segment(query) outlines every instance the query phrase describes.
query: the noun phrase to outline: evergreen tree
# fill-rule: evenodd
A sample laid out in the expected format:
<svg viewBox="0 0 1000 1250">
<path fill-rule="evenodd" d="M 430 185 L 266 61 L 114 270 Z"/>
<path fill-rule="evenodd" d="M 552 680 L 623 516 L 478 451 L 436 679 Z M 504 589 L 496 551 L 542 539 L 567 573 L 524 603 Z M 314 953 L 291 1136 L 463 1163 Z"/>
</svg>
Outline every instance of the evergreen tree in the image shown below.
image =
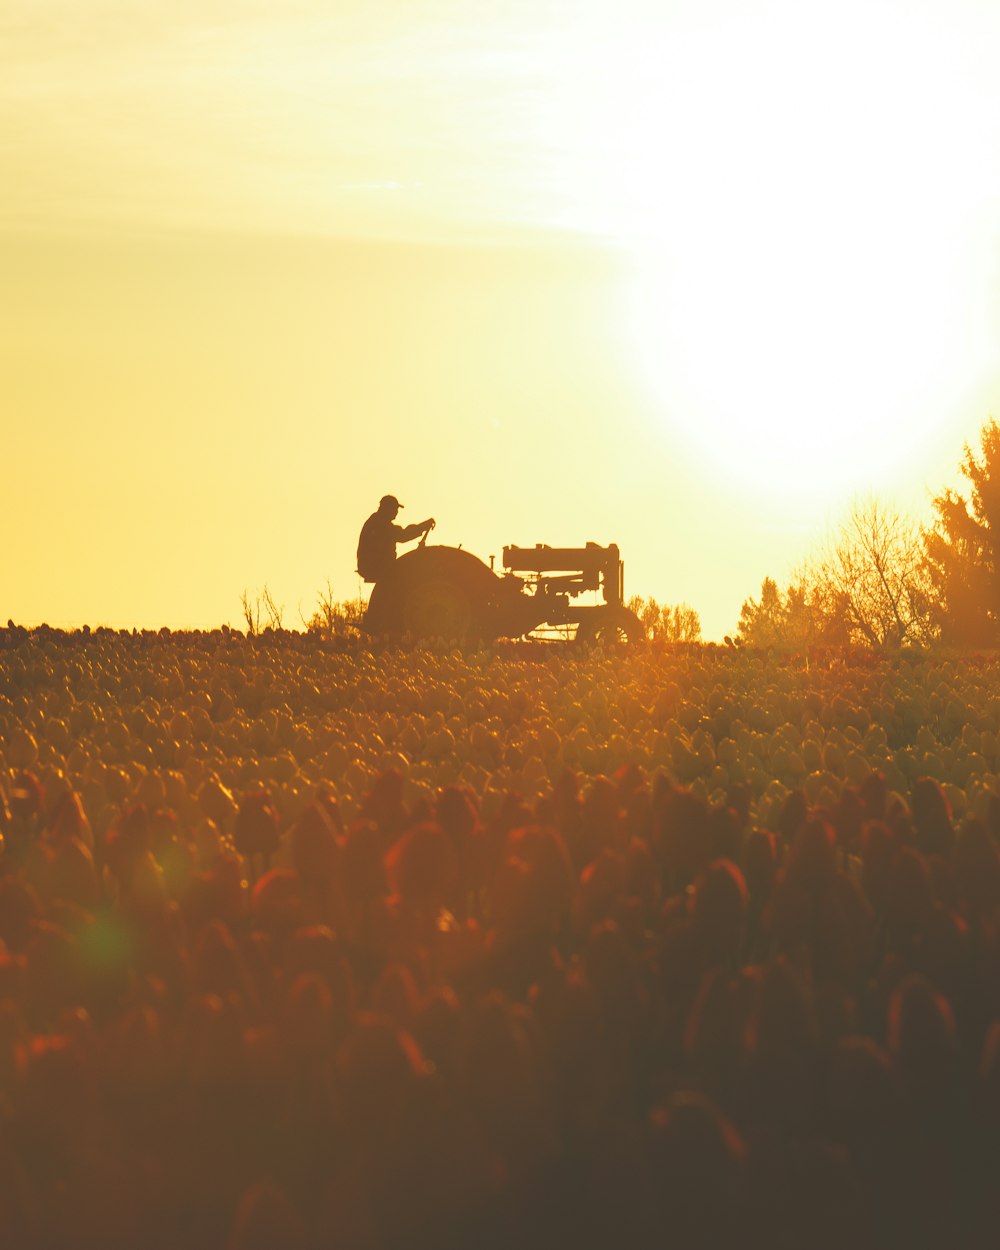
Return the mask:
<svg viewBox="0 0 1000 1250">
<path fill-rule="evenodd" d="M 786 644 L 785 631 L 786 608 L 776 581 L 769 576 L 762 581 L 760 601 L 749 598 L 742 605 L 738 627 L 737 637 L 743 644 L 756 647 L 766 647 Z"/>
<path fill-rule="evenodd" d="M 967 445 L 960 469 L 970 488 L 970 498 L 948 488 L 933 500 L 936 522 L 924 536 L 925 562 L 934 595 L 935 611 L 943 641 L 970 646 L 992 646 L 1000 642 L 1000 462 L 1000 428 L 992 417 L 981 430 L 979 457 Z"/>
<path fill-rule="evenodd" d="M 737 630 L 737 642 L 750 647 L 800 649 L 815 645 L 833 645 L 847 642 L 849 637 L 841 612 L 833 611 L 841 606 L 829 590 L 819 582 L 815 569 L 805 568 L 782 594 L 774 578 L 766 577 L 762 582 L 760 600 L 748 599 L 743 603 Z"/>
</svg>

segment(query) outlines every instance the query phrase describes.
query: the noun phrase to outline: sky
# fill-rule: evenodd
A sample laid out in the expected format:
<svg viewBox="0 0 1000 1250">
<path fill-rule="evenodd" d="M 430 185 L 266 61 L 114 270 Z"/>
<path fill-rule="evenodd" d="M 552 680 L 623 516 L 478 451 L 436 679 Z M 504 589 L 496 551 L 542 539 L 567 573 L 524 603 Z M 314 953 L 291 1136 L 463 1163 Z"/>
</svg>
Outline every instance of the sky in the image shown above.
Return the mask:
<svg viewBox="0 0 1000 1250">
<path fill-rule="evenodd" d="M 320 591 L 354 597 L 357 530 L 385 492 L 404 501 L 403 521 L 436 517 L 435 540 L 496 557 L 506 543 L 619 543 L 627 591 L 694 606 L 710 639 L 734 631 L 742 602 L 768 574 L 783 580 L 831 535 L 851 502 L 872 493 L 924 521 L 932 495 L 954 482 L 963 446 L 1000 407 L 1000 8 L 971 0 L 845 3 L 595 0 L 6 0 L 0 14 L 0 398 L 8 527 L 0 616 L 25 623 L 202 626 L 241 622 L 240 597 L 268 586 L 293 627 L 311 614 Z"/>
</svg>

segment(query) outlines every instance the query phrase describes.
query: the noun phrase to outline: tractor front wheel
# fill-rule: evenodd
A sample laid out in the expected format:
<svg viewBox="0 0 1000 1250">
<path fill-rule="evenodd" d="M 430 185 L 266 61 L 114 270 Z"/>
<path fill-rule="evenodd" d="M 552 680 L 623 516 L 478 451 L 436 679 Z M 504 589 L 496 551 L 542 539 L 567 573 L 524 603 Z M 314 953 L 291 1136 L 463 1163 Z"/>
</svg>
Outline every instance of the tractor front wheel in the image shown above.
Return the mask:
<svg viewBox="0 0 1000 1250">
<path fill-rule="evenodd" d="M 576 638 L 578 642 L 607 644 L 612 643 L 632 643 L 645 640 L 646 632 L 637 615 L 629 609 L 622 607 L 610 607 L 606 610 L 583 619 L 577 629 Z"/>
</svg>

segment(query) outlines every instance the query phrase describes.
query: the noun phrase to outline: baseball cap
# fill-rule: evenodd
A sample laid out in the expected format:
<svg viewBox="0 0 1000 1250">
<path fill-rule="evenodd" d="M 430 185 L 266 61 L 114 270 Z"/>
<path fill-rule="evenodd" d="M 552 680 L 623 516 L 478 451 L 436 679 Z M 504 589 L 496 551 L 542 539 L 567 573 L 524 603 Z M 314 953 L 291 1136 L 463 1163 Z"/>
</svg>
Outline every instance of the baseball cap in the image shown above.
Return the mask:
<svg viewBox="0 0 1000 1250">
<path fill-rule="evenodd" d="M 390 504 L 398 508 L 402 508 L 403 506 L 395 496 L 391 495 L 385 495 L 380 501 L 380 507 L 387 504 Z"/>
</svg>

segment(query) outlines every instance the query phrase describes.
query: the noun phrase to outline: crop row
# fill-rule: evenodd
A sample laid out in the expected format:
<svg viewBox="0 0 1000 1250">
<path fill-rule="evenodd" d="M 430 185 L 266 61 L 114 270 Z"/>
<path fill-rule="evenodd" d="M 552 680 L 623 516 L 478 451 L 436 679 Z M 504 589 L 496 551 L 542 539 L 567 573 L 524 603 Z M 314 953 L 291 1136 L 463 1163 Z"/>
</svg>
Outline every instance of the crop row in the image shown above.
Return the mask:
<svg viewBox="0 0 1000 1250">
<path fill-rule="evenodd" d="M 626 764 L 667 775 L 717 803 L 735 786 L 748 789 L 754 823 L 770 828 L 790 788 L 802 788 L 810 804 L 834 803 L 844 783 L 858 783 L 873 769 L 884 773 L 889 789 L 905 794 L 918 776 L 941 782 L 956 816 L 979 808 L 996 789 L 1000 763 L 1000 689 L 996 657 L 878 657 L 856 652 L 791 656 L 707 647 L 570 652 L 551 647 L 516 646 L 466 654 L 447 649 L 385 650 L 332 646 L 298 634 L 249 639 L 233 632 L 152 634 L 27 632 L 7 629 L 0 647 L 0 768 L 10 784 L 22 770 L 36 774 L 50 799 L 69 786 L 80 795 L 94 831 L 104 832 L 127 801 L 170 807 L 189 825 L 225 825 L 241 792 L 264 784 L 285 821 L 292 821 L 320 786 L 351 816 L 377 773 L 393 767 L 403 773 L 410 802 L 452 782 L 470 786 L 488 815 L 510 790 L 537 797 L 568 769 L 589 776 L 612 773 Z"/>
</svg>

